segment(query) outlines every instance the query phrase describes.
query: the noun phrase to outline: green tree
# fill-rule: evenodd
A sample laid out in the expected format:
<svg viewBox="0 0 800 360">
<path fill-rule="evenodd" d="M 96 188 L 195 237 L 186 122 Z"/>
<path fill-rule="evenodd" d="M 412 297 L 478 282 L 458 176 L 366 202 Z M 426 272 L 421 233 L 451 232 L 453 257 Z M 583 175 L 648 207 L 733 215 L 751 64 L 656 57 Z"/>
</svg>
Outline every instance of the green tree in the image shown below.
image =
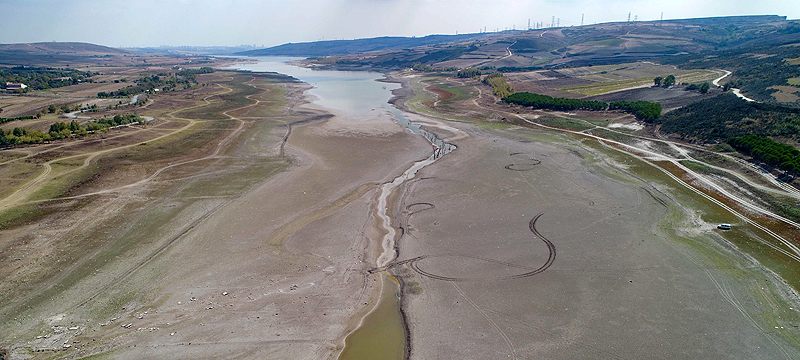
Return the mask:
<svg viewBox="0 0 800 360">
<path fill-rule="evenodd" d="M 668 87 L 674 86 L 676 82 L 676 77 L 672 74 L 669 75 L 663 79 L 663 87 L 667 88 Z"/>
<path fill-rule="evenodd" d="M 659 76 L 658 76 L 654 78 L 654 86 L 659 87 L 662 85 L 663 77 Z"/>
<path fill-rule="evenodd" d="M 710 88 L 710 84 L 707 82 L 703 82 L 699 87 L 699 92 L 704 94 L 708 93 L 708 92 Z"/>
</svg>

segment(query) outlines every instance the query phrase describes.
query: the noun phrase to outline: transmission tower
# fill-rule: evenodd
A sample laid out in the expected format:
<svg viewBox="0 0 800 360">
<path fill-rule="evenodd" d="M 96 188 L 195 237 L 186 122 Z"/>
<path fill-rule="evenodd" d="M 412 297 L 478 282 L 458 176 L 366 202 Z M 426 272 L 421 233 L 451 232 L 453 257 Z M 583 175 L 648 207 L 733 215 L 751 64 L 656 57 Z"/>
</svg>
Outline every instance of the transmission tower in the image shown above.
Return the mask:
<svg viewBox="0 0 800 360">
<path fill-rule="evenodd" d="M 581 21 L 580 25 L 583 26 L 584 24 L 584 15 L 582 12 Z"/>
</svg>

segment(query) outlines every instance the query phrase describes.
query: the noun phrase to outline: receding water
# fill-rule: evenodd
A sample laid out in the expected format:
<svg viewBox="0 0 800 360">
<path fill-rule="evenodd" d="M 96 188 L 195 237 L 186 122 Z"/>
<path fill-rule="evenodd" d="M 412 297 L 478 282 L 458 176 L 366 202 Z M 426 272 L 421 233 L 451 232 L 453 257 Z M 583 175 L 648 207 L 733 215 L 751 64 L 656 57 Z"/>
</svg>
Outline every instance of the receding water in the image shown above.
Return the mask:
<svg viewBox="0 0 800 360">
<path fill-rule="evenodd" d="M 401 360 L 405 358 L 406 344 L 406 335 L 399 303 L 399 287 L 396 280 L 387 275 L 383 275 L 381 298 L 374 309 L 364 318 L 361 326 L 347 337 L 344 348 L 338 360 L 363 360 L 372 359 Z"/>
<path fill-rule="evenodd" d="M 291 76 L 315 87 L 307 92 L 313 96 L 314 103 L 345 117 L 347 121 L 361 122 L 370 121 L 385 121 L 384 117 L 387 113 L 399 124 L 412 133 L 423 136 L 433 145 L 434 151 L 428 158 L 417 162 L 392 181 L 381 185 L 377 210 L 377 215 L 386 233 L 381 242 L 384 251 L 376 261 L 379 266 L 385 266 L 396 258 L 394 241 L 396 234 L 387 213 L 387 200 L 394 190 L 412 177 L 420 170 L 456 148 L 452 145 L 443 141 L 434 134 L 409 121 L 403 112 L 388 103 L 393 89 L 400 88 L 399 84 L 379 82 L 385 75 L 374 72 L 365 72 L 317 70 L 291 65 L 289 62 L 301 59 L 288 57 L 259 57 L 250 59 L 257 62 L 238 64 L 230 68 L 258 72 L 275 72 Z M 364 317 L 360 326 L 346 338 L 345 347 L 340 356 L 339 360 L 404 359 L 406 351 L 406 334 L 400 309 L 399 288 L 396 279 L 388 275 L 382 275 L 381 296 L 375 307 Z"/>
<path fill-rule="evenodd" d="M 384 114 L 394 108 L 387 102 L 391 95 L 391 91 L 400 87 L 399 84 L 375 81 L 384 77 L 382 73 L 363 71 L 349 71 L 317 70 L 291 65 L 290 62 L 303 59 L 292 57 L 255 57 L 247 59 L 257 61 L 230 66 L 230 68 L 257 72 L 275 72 L 291 76 L 315 87 L 307 92 L 314 97 L 313 102 L 326 108 L 345 115 L 352 115 L 352 121 L 361 121 L 365 116 L 379 110 Z"/>
</svg>

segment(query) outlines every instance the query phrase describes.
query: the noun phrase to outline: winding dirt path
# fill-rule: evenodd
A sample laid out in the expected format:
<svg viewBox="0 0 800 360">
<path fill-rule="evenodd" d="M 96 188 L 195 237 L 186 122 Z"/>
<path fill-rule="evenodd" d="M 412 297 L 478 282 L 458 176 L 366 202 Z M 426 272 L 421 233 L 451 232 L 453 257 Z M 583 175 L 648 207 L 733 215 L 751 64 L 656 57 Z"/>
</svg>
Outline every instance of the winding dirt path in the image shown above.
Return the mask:
<svg viewBox="0 0 800 360">
<path fill-rule="evenodd" d="M 0 201 L 0 210 L 23 204 L 59 200 L 68 200 L 109 193 L 141 185 L 150 181 L 165 171 L 177 166 L 213 158 L 217 156 L 222 147 L 226 144 L 243 129 L 244 122 L 228 114 L 230 112 L 257 105 L 258 102 L 237 108 L 223 112 L 224 115 L 241 122 L 238 128 L 219 143 L 212 154 L 202 158 L 190 160 L 168 165 L 158 170 L 148 177 L 137 182 L 110 189 L 106 189 L 94 192 L 73 196 L 48 199 L 25 202 L 24 200 L 37 190 L 42 183 L 46 181 L 52 171 L 52 164 L 61 161 L 80 158 L 86 156 L 86 158 L 80 166 L 58 174 L 59 175 L 67 175 L 88 167 L 94 159 L 101 155 L 134 147 L 146 142 L 154 142 L 171 136 L 187 130 L 200 121 L 194 119 L 182 118 L 174 115 L 179 112 L 209 105 L 211 97 L 223 95 L 232 92 L 231 88 L 218 84 L 218 86 L 225 88 L 225 91 L 209 95 L 203 98 L 204 103 L 184 108 L 175 109 L 167 114 L 169 118 L 187 121 L 187 124 L 166 134 L 141 142 L 90 152 L 62 157 L 50 160 L 42 164 L 44 170 L 36 177 Z M 56 150 L 56 148 L 50 148 L 40 153 Z M 68 146 L 74 144 L 66 144 L 60 147 Z M 126 136 L 131 134 L 119 135 Z"/>
</svg>

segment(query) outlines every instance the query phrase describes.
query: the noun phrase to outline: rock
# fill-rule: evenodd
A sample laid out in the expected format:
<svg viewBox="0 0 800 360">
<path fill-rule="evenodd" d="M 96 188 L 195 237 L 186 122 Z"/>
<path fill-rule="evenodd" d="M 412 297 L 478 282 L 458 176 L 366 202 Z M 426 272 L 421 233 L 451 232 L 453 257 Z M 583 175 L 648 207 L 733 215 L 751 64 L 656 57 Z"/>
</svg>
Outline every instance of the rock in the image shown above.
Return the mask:
<svg viewBox="0 0 800 360">
<path fill-rule="evenodd" d="M 227 293 L 229 292 L 226 291 L 222 292 L 223 297 L 224 296 L 227 296 L 229 294 Z"/>
</svg>

